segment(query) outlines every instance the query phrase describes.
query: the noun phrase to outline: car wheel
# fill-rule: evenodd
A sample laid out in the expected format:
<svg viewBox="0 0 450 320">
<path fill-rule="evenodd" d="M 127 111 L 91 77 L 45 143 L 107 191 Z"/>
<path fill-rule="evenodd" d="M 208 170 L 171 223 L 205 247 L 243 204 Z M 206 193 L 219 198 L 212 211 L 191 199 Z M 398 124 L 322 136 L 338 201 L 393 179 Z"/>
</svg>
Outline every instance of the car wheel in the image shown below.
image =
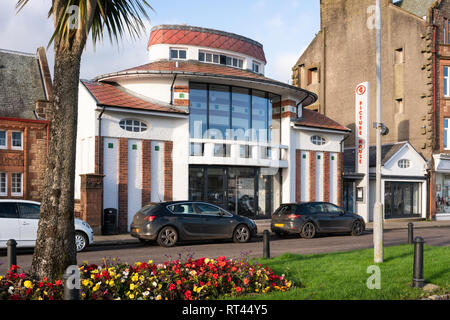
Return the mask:
<svg viewBox="0 0 450 320">
<path fill-rule="evenodd" d="M 363 226 L 361 222 L 359 221 L 355 221 L 352 226 L 351 236 L 360 236 L 363 232 Z"/>
<path fill-rule="evenodd" d="M 174 227 L 167 226 L 162 229 L 159 233 L 157 238 L 157 242 L 160 246 L 165 247 L 171 247 L 175 245 L 177 243 L 178 239 L 178 234 Z"/>
<path fill-rule="evenodd" d="M 233 241 L 237 243 L 245 243 L 249 241 L 251 237 L 250 231 L 248 227 L 245 225 L 239 225 L 235 230 L 233 234 Z"/>
<path fill-rule="evenodd" d="M 303 226 L 300 234 L 302 238 L 309 239 L 311 239 L 315 237 L 316 233 L 316 229 L 315 225 L 311 222 L 306 222 Z"/>
<path fill-rule="evenodd" d="M 88 241 L 87 237 L 84 233 L 80 232 L 76 231 L 78 232 L 75 232 L 75 240 L 76 248 L 77 252 L 80 252 L 84 250 L 88 244 Z"/>
</svg>

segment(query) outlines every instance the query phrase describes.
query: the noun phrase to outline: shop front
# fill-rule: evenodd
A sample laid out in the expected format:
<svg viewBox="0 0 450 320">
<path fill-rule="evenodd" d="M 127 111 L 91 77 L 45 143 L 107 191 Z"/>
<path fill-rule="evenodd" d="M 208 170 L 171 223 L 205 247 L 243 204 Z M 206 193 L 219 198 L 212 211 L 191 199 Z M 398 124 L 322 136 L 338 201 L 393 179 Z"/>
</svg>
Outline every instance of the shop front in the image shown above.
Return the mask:
<svg viewBox="0 0 450 320">
<path fill-rule="evenodd" d="M 195 166 L 191 166 L 189 172 L 189 198 L 193 201 L 203 201 L 215 204 L 231 212 L 256 219 L 265 219 L 270 218 L 272 213 L 280 204 L 280 173 L 268 168 L 248 167 Z"/>
</svg>

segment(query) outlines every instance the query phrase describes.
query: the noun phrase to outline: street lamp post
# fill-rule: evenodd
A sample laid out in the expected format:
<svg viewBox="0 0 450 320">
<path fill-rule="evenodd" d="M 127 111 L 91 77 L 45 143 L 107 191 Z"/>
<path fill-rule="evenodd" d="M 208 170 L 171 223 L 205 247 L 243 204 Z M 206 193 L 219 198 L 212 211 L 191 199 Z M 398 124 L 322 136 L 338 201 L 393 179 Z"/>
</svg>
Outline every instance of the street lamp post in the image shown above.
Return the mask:
<svg viewBox="0 0 450 320">
<path fill-rule="evenodd" d="M 381 201 L 381 149 L 382 145 L 381 140 L 382 133 L 381 106 L 382 93 L 381 82 L 381 43 L 382 45 L 381 37 L 382 33 L 381 26 L 382 28 L 381 13 L 381 1 L 377 0 L 376 3 L 377 8 L 376 19 L 376 66 L 377 88 L 377 93 L 376 116 L 377 116 L 376 131 L 376 202 L 374 206 L 373 240 L 374 242 L 374 263 L 382 263 L 384 258 L 383 251 L 383 205 Z"/>
</svg>

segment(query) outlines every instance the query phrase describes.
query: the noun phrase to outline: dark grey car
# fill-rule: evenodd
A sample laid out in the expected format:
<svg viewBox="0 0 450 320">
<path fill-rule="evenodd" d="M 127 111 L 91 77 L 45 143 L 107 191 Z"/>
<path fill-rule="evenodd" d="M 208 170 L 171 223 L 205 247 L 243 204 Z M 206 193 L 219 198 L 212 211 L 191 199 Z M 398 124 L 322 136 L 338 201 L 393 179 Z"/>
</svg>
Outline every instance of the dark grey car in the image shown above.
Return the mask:
<svg viewBox="0 0 450 320">
<path fill-rule="evenodd" d="M 305 203 L 283 204 L 273 213 L 271 224 L 271 230 L 278 235 L 293 234 L 298 234 L 304 238 L 312 238 L 319 233 L 341 233 L 348 232 L 355 236 L 361 235 L 365 229 L 365 223 L 362 217 L 356 214 L 347 212 L 333 204 L 324 202 L 309 202 Z"/>
<path fill-rule="evenodd" d="M 257 228 L 254 221 L 246 217 L 235 215 L 221 208 L 211 204 L 202 202 L 184 201 L 178 201 L 176 202 L 153 203 L 144 207 L 135 214 L 131 226 L 131 235 L 139 239 L 144 242 L 149 241 L 156 240 L 159 245 L 166 247 L 174 246 L 178 241 L 183 240 L 232 239 L 238 243 L 243 243 L 248 242 L 251 238 L 257 234 Z"/>
</svg>

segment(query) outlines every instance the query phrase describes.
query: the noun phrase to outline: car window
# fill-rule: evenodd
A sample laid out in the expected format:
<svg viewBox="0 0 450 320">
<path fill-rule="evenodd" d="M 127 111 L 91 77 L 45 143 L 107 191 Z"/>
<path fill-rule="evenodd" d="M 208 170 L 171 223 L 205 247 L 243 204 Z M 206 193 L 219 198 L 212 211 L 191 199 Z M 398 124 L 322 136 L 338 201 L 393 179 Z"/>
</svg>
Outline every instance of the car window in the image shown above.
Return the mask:
<svg viewBox="0 0 450 320">
<path fill-rule="evenodd" d="M 214 215 L 218 216 L 221 215 L 220 209 L 214 206 L 206 204 L 199 203 L 195 205 L 199 211 L 200 214 L 205 215 Z"/>
<path fill-rule="evenodd" d="M 326 212 L 326 210 L 323 205 L 322 203 L 315 203 L 311 205 L 311 209 L 314 214 L 323 213 L 321 212 Z"/>
<path fill-rule="evenodd" d="M 326 212 L 333 214 L 337 214 L 337 215 L 342 213 L 343 211 L 342 209 L 334 205 L 330 204 L 323 204 L 326 210 Z"/>
<path fill-rule="evenodd" d="M 18 203 L 19 214 L 21 219 L 39 219 L 40 215 L 40 206 L 35 204 L 23 203 Z"/>
<path fill-rule="evenodd" d="M 317 211 L 315 207 L 312 204 L 308 203 L 306 204 L 302 204 L 298 206 L 297 205 L 297 209 L 296 213 L 298 214 L 302 214 L 306 215 L 313 214 L 317 213 Z"/>
<path fill-rule="evenodd" d="M 171 211 L 176 214 L 194 214 L 196 213 L 194 209 L 192 204 L 176 204 L 178 205 L 173 205 L 168 207 L 170 211 Z"/>
<path fill-rule="evenodd" d="M 283 209 L 282 215 L 290 215 L 295 213 L 296 211 L 297 205 L 295 204 L 289 204 L 291 205 L 286 205 L 284 211 Z"/>
<path fill-rule="evenodd" d="M 9 219 L 19 218 L 16 208 L 16 203 L 10 202 L 3 202 L 5 203 L 0 203 L 0 218 L 11 218 Z"/>
</svg>

